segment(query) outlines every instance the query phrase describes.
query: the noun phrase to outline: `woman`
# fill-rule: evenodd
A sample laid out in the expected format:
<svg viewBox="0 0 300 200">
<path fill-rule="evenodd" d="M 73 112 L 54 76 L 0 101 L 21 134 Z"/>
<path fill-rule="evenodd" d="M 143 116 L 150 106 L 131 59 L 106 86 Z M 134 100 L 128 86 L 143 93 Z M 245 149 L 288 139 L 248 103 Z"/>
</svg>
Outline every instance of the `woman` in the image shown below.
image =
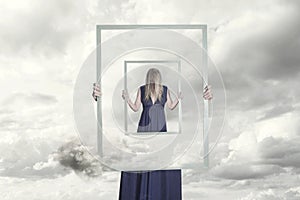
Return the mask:
<svg viewBox="0 0 300 200">
<path fill-rule="evenodd" d="M 161 84 L 162 80 L 161 74 L 159 70 L 155 68 L 152 68 L 148 70 L 146 77 L 146 84 L 139 87 L 135 102 L 132 102 L 126 90 L 122 90 L 122 96 L 129 106 L 136 113 L 143 104 L 143 110 L 139 122 L 137 132 L 167 132 L 166 122 L 164 108 L 165 104 L 167 104 L 168 108 L 172 110 L 176 107 L 178 103 L 182 98 L 181 91 L 175 101 L 171 100 L 170 92 L 167 86 Z M 119 196 L 119 200 L 182 200 L 181 183 L 181 169 L 175 169 L 173 170 L 162 170 L 133 172 L 127 171 L 129 172 L 122 171 L 121 176 Z M 210 85 L 205 87 L 205 89 L 203 97 L 207 100 L 212 99 L 211 87 Z M 102 95 L 98 85 L 94 83 L 94 87 L 92 95 L 96 101 L 98 96 Z"/>
<path fill-rule="evenodd" d="M 137 132 L 167 132 L 166 122 L 165 117 L 164 108 L 165 102 L 171 111 L 176 107 L 180 99 L 182 99 L 181 93 L 179 93 L 179 97 L 173 102 L 170 96 L 170 92 L 166 86 L 161 84 L 162 79 L 161 74 L 159 70 L 155 68 L 152 68 L 148 70 L 146 77 L 146 84 L 139 87 L 136 98 L 135 103 L 132 102 L 128 95 L 127 91 L 123 90 L 122 97 L 128 104 L 133 111 L 137 112 L 142 104 L 143 106 L 143 110 L 139 121 L 138 128 Z"/>
</svg>

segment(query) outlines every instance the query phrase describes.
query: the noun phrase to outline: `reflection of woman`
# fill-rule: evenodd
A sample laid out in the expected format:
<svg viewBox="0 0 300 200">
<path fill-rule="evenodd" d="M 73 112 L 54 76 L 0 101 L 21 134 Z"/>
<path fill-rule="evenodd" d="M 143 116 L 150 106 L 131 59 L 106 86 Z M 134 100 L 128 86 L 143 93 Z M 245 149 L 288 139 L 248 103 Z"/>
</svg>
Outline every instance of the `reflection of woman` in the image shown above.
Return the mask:
<svg viewBox="0 0 300 200">
<path fill-rule="evenodd" d="M 137 132 L 166 132 L 167 130 L 165 117 L 164 108 L 166 102 L 169 108 L 169 109 L 173 110 L 177 105 L 180 99 L 182 98 L 181 93 L 179 97 L 173 102 L 170 96 L 170 92 L 166 86 L 161 84 L 161 74 L 159 70 L 154 68 L 148 70 L 146 77 L 146 85 L 139 86 L 136 99 L 134 104 L 128 96 L 128 92 L 123 90 L 122 97 L 128 104 L 133 111 L 138 111 L 142 102 L 143 110 L 139 121 L 138 128 Z"/>
<path fill-rule="evenodd" d="M 161 74 L 159 70 L 155 68 L 152 68 L 148 70 L 146 77 L 146 84 L 139 87 L 134 104 L 129 97 L 127 91 L 123 90 L 122 97 L 133 111 L 138 111 L 142 103 L 143 109 L 139 122 L 137 132 L 166 132 L 167 130 L 164 109 L 165 102 L 171 111 L 176 107 L 179 101 L 182 98 L 181 91 L 175 101 L 172 101 L 168 87 L 161 84 Z M 121 178 L 119 196 L 119 200 L 140 200 L 144 199 L 151 200 L 181 200 L 182 196 L 181 187 L 181 169 L 176 169 L 172 170 L 163 170 L 132 172 L 121 171 Z M 206 85 L 203 97 L 207 100 L 212 99 L 211 87 Z M 94 84 L 93 96 L 96 101 L 101 94 L 98 84 Z"/>
</svg>

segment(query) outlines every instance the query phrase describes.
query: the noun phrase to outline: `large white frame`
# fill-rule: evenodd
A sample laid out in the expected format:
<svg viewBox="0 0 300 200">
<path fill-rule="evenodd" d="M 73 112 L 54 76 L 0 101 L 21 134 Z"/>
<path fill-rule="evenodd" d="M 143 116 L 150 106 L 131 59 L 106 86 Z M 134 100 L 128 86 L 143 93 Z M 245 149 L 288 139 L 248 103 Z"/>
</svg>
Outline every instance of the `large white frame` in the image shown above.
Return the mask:
<svg viewBox="0 0 300 200">
<path fill-rule="evenodd" d="M 97 47 L 101 45 L 101 34 L 103 30 L 120 30 L 141 29 L 197 29 L 202 31 L 202 45 L 203 49 L 207 52 L 208 48 L 207 47 L 207 25 L 205 24 L 163 24 L 158 25 L 96 25 L 96 43 Z M 203 113 L 203 154 L 205 155 L 204 159 L 204 163 L 203 163 L 205 167 L 209 167 L 209 153 L 208 155 L 209 147 L 209 139 L 208 135 L 209 121 L 209 102 L 204 100 L 203 105 L 204 110 Z M 101 157 L 103 156 L 102 141 L 102 102 L 100 97 L 97 103 L 97 118 L 98 122 L 97 131 L 97 148 L 98 152 Z M 199 56 L 203 56 L 202 86 L 203 90 L 208 83 L 208 57 L 207 53 Z M 97 48 L 96 65 L 97 69 L 96 70 L 96 78 L 99 82 L 101 88 L 101 48 Z"/>
</svg>

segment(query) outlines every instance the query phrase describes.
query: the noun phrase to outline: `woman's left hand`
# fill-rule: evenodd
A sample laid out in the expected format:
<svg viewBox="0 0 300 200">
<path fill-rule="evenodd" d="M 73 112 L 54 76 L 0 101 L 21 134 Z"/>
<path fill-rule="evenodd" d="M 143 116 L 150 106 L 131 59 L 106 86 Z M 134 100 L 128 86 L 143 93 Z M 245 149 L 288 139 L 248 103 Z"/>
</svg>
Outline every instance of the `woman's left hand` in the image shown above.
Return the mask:
<svg viewBox="0 0 300 200">
<path fill-rule="evenodd" d="M 207 85 L 204 89 L 204 94 L 203 95 L 204 99 L 209 100 L 211 100 L 213 97 L 213 95 L 211 91 L 211 85 Z"/>
<path fill-rule="evenodd" d="M 179 92 L 177 96 L 178 101 L 179 100 L 182 100 L 183 98 L 182 92 Z"/>
</svg>

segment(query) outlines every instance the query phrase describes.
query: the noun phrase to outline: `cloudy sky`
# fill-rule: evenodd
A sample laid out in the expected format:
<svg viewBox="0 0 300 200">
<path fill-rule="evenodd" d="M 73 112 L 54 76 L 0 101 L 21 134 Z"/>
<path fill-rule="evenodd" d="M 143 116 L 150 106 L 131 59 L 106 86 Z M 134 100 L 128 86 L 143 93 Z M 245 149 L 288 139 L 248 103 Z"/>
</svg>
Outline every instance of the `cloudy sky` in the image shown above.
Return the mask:
<svg viewBox="0 0 300 200">
<path fill-rule="evenodd" d="M 235 1 L 231 0 L 218 1 L 190 0 L 182 1 L 176 0 L 140 0 L 90 1 L 64 0 L 42 1 L 32 0 L 18 1 L 14 0 L 8 1 L 0 0 L 0 85 L 1 89 L 0 102 L 0 183 L 1 199 L 73 199 L 117 199 L 120 176 L 119 172 L 96 168 L 99 164 L 83 151 L 78 142 L 78 136 L 73 117 L 73 88 L 82 64 L 95 47 L 95 24 L 208 24 L 208 44 L 210 55 L 215 64 L 220 68 L 226 89 L 227 101 L 226 116 L 222 136 L 211 154 L 211 165 L 208 171 L 194 170 L 183 170 L 183 199 L 210 199 L 263 200 L 268 199 L 291 200 L 300 198 L 300 116 L 299 102 L 300 94 L 298 88 L 300 77 L 300 3 L 296 0 Z M 80 164 L 74 166 L 72 159 Z"/>
</svg>

